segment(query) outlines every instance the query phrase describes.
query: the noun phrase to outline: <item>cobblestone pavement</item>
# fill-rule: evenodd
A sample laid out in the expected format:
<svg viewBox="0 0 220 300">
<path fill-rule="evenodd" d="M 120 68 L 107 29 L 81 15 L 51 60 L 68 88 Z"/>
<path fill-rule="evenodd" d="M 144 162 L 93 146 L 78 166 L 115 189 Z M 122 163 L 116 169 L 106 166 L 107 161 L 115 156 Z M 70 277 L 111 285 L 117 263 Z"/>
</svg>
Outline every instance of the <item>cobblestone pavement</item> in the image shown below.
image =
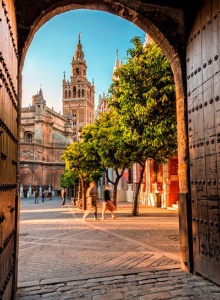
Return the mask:
<svg viewBox="0 0 220 300">
<path fill-rule="evenodd" d="M 61 207 L 61 199 L 55 199 L 34 205 L 33 199 L 21 199 L 20 238 L 18 288 L 16 299 L 26 300 L 45 299 L 80 299 L 103 300 L 138 299 L 142 300 L 157 299 L 220 299 L 220 288 L 212 283 L 199 276 L 184 273 L 180 269 L 180 265 L 177 212 L 159 208 L 140 208 L 138 217 L 131 217 L 132 204 L 124 203 L 118 205 L 117 214 L 118 219 L 112 220 L 109 213 L 106 213 L 106 220 L 93 221 L 92 214 L 85 223 L 82 219 L 83 211 L 73 207 L 69 201 L 65 207 Z M 101 218 L 101 206 L 98 213 Z"/>
</svg>

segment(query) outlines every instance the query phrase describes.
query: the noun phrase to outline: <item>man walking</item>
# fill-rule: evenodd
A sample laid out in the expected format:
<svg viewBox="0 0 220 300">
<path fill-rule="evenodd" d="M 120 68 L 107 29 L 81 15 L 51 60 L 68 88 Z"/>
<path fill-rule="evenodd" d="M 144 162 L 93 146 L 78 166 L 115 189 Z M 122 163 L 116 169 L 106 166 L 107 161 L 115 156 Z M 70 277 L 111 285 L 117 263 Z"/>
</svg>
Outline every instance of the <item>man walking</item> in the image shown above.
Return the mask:
<svg viewBox="0 0 220 300">
<path fill-rule="evenodd" d="M 37 189 L 35 192 L 35 204 L 38 204 L 38 200 L 39 192 Z"/>
<path fill-rule="evenodd" d="M 114 210 L 116 209 L 112 201 L 111 202 L 110 191 L 110 186 L 108 183 L 105 188 L 104 195 L 104 200 L 102 206 L 103 204 L 102 211 L 102 219 L 106 219 L 105 217 L 105 213 L 108 209 L 110 211 L 112 218 L 112 219 L 116 219 L 116 216 L 114 214 Z"/>
<path fill-rule="evenodd" d="M 67 203 L 65 203 L 66 197 L 66 190 L 63 188 L 61 191 L 62 202 L 62 206 L 63 206 Z"/>
<path fill-rule="evenodd" d="M 91 182 L 86 194 L 87 208 L 84 214 L 83 218 L 84 222 L 88 216 L 91 212 L 94 212 L 94 220 L 98 220 L 97 215 L 97 210 L 98 196 L 95 182 Z"/>
</svg>

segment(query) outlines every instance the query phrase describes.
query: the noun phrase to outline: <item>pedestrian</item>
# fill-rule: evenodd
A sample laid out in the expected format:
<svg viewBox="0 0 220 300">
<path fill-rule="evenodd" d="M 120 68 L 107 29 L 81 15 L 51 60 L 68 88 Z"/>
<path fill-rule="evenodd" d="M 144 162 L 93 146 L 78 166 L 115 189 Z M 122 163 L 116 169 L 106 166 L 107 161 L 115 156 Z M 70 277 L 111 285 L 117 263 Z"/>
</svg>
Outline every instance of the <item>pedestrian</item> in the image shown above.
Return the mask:
<svg viewBox="0 0 220 300">
<path fill-rule="evenodd" d="M 94 220 L 100 220 L 97 217 L 97 210 L 98 196 L 95 182 L 91 182 L 90 185 L 91 186 L 87 189 L 86 196 L 86 201 L 87 207 L 85 213 L 84 211 L 83 220 L 85 221 L 88 216 L 91 212 L 94 212 Z"/>
<path fill-rule="evenodd" d="M 110 193 L 110 186 L 111 185 L 107 184 L 104 191 L 104 200 L 102 204 L 102 219 L 106 219 L 105 217 L 105 213 L 108 209 L 110 211 L 112 218 L 113 219 L 117 218 L 116 217 L 114 213 L 114 210 L 116 210 L 115 206 L 111 200 Z"/>
<path fill-rule="evenodd" d="M 42 202 L 44 202 L 45 196 L 45 192 L 43 190 L 42 192 Z"/>
<path fill-rule="evenodd" d="M 48 193 L 49 200 L 52 200 L 52 194 L 53 193 L 49 192 Z"/>
<path fill-rule="evenodd" d="M 62 206 L 63 206 L 67 203 L 65 203 L 66 197 L 66 190 L 63 188 L 61 191 L 62 202 Z"/>
<path fill-rule="evenodd" d="M 39 192 L 37 189 L 35 192 L 35 204 L 38 204 L 38 200 Z"/>
</svg>

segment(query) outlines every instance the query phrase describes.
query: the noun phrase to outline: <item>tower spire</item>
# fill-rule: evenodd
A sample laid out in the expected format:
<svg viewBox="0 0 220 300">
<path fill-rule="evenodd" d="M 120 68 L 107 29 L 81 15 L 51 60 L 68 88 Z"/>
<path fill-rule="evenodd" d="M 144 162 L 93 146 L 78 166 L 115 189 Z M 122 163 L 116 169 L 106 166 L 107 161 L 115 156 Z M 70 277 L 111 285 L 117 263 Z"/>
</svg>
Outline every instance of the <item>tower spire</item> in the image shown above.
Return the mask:
<svg viewBox="0 0 220 300">
<path fill-rule="evenodd" d="M 81 43 L 81 37 L 82 33 L 80 32 L 78 36 L 78 43 Z"/>
<path fill-rule="evenodd" d="M 84 53 L 82 49 L 81 38 L 81 31 L 78 36 L 78 41 L 75 52 L 73 57 L 73 61 L 75 61 L 80 62 L 78 61 L 84 62 Z"/>
<path fill-rule="evenodd" d="M 116 49 L 116 55 L 115 64 L 113 68 L 112 78 L 114 82 L 115 78 L 116 80 L 116 76 L 114 74 L 115 72 L 119 67 L 120 66 L 118 56 L 118 49 Z"/>
</svg>

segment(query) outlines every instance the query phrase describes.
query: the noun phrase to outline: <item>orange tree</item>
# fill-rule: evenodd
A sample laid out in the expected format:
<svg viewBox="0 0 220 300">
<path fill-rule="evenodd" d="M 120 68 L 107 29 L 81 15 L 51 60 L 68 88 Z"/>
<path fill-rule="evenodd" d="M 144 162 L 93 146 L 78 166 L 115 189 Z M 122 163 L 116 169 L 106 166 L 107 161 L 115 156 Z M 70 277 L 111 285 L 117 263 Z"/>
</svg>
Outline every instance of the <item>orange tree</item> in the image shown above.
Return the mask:
<svg viewBox="0 0 220 300">
<path fill-rule="evenodd" d="M 93 181 L 97 181 L 100 177 L 102 175 L 103 169 L 102 165 L 101 165 L 99 157 L 94 149 L 91 144 L 84 142 L 77 143 L 79 142 L 73 143 L 69 146 L 67 148 L 61 158 L 65 162 L 67 170 L 72 170 L 77 177 L 78 175 L 79 181 L 79 186 L 81 187 L 80 191 L 79 200 L 82 198 L 84 204 L 84 208 L 86 208 L 86 191 L 88 182 Z"/>
<path fill-rule="evenodd" d="M 108 111 L 101 114 L 100 118 L 95 120 L 95 122 L 91 125 L 84 127 L 82 134 L 85 142 L 91 145 L 97 152 L 101 163 L 103 167 L 108 181 L 112 184 L 114 188 L 113 197 L 113 201 L 116 206 L 117 204 L 117 187 L 120 180 L 124 173 L 125 169 L 130 167 L 132 164 L 132 152 L 133 152 L 130 141 L 128 139 L 125 134 L 126 129 L 124 125 L 120 120 L 120 115 L 113 109 Z M 108 169 L 114 170 L 116 176 L 114 180 L 109 177 Z"/>
<path fill-rule="evenodd" d="M 116 70 L 115 75 L 116 80 L 112 84 L 109 91 L 110 93 L 109 106 L 114 108 L 120 116 L 126 130 L 126 136 L 132 144 L 133 151 L 132 156 L 133 161 L 140 164 L 142 168 L 140 180 L 137 187 L 137 192 L 133 208 L 133 215 L 137 214 L 138 195 L 145 168 L 147 158 L 153 158 L 159 162 L 163 162 L 170 156 L 176 153 L 177 147 L 176 115 L 175 94 L 175 90 L 173 74 L 167 59 L 155 42 L 143 46 L 139 37 L 136 37 L 132 40 L 134 47 L 128 50 L 127 62 Z"/>
</svg>

